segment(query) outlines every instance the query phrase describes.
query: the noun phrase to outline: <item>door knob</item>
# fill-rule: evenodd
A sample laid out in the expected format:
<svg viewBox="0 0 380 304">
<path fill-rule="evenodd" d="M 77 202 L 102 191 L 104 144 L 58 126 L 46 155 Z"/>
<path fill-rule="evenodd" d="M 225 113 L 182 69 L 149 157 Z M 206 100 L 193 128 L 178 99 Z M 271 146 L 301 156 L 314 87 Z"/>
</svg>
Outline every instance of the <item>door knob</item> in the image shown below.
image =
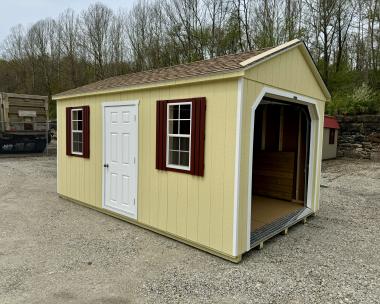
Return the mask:
<svg viewBox="0 0 380 304">
<path fill-rule="evenodd" d="M 109 166 L 109 164 L 104 164 L 104 168 L 108 168 Z"/>
</svg>

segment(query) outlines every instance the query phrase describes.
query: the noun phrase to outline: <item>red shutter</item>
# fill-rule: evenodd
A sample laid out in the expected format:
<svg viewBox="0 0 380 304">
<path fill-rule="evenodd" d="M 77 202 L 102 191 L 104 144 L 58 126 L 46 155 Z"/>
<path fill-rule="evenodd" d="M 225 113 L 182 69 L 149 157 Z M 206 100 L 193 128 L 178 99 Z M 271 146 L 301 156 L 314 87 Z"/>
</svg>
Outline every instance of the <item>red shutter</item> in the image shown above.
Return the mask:
<svg viewBox="0 0 380 304">
<path fill-rule="evenodd" d="M 72 108 L 68 107 L 66 109 L 66 154 L 70 156 L 71 154 L 72 156 L 71 145 L 71 112 Z"/>
<path fill-rule="evenodd" d="M 192 137 L 192 153 L 191 158 L 192 162 L 191 169 L 191 174 L 199 176 L 204 176 L 204 161 L 205 139 L 205 128 L 206 106 L 206 100 L 203 96 L 202 98 L 197 98 L 193 100 L 193 114 Z"/>
<path fill-rule="evenodd" d="M 90 156 L 90 107 L 88 106 L 83 106 L 83 157 L 85 158 L 89 158 Z"/>
<path fill-rule="evenodd" d="M 166 112 L 167 101 L 163 100 L 158 100 L 156 107 L 156 169 L 162 170 L 166 170 L 166 122 L 167 110 Z"/>
</svg>

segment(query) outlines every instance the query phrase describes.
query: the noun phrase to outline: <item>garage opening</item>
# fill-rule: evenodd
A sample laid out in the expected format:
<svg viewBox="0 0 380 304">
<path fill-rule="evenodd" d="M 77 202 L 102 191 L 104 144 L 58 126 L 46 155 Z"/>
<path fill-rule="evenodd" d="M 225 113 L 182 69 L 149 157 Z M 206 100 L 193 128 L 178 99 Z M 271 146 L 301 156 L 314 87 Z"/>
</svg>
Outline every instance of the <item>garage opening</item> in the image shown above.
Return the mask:
<svg viewBox="0 0 380 304">
<path fill-rule="evenodd" d="M 253 159 L 252 168 L 251 231 L 251 245 L 256 245 L 258 241 L 268 238 L 281 228 L 285 227 L 306 209 L 308 176 L 310 132 L 310 116 L 307 106 L 268 97 L 264 97 L 255 112 L 254 121 Z"/>
</svg>

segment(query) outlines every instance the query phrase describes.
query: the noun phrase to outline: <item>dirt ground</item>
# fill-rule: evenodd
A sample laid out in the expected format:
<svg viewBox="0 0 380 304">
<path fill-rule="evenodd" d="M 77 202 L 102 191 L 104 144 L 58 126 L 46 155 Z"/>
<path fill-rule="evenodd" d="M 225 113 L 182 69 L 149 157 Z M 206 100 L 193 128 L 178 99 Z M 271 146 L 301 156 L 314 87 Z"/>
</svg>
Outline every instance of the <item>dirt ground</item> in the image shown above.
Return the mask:
<svg viewBox="0 0 380 304">
<path fill-rule="evenodd" d="M 54 157 L 36 157 L 32 158 L 0 158 L 0 303 L 238 303 L 380 303 L 380 163 L 351 160 L 335 160 L 324 163 L 321 193 L 320 212 L 305 225 L 299 224 L 291 228 L 288 236 L 278 236 L 266 243 L 262 251 L 254 250 L 245 255 L 241 263 L 236 265 L 162 236 L 70 202 L 58 198 L 56 194 L 56 161 Z"/>
</svg>

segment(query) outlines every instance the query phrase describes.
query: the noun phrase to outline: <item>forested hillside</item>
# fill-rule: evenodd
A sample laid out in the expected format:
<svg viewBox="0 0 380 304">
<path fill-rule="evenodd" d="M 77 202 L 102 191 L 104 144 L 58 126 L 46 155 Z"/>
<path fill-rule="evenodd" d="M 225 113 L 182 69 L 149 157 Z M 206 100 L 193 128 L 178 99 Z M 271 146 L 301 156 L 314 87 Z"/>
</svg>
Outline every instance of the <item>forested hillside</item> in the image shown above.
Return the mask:
<svg viewBox="0 0 380 304">
<path fill-rule="evenodd" d="M 2 55 L 0 61 L 0 91 L 50 95 L 104 78 L 121 74 L 194 61 L 231 53 L 274 46 L 298 37 L 306 43 L 333 97 L 327 108 L 329 113 L 369 113 L 379 111 L 380 97 L 380 0 L 189 0 L 159 0 L 155 1 L 138 1 L 130 11 L 113 11 L 101 3 L 95 3 L 82 12 L 67 10 L 56 19 L 45 18 L 27 28 L 21 25 L 14 26 L 5 41 L 1 43 Z"/>
</svg>

